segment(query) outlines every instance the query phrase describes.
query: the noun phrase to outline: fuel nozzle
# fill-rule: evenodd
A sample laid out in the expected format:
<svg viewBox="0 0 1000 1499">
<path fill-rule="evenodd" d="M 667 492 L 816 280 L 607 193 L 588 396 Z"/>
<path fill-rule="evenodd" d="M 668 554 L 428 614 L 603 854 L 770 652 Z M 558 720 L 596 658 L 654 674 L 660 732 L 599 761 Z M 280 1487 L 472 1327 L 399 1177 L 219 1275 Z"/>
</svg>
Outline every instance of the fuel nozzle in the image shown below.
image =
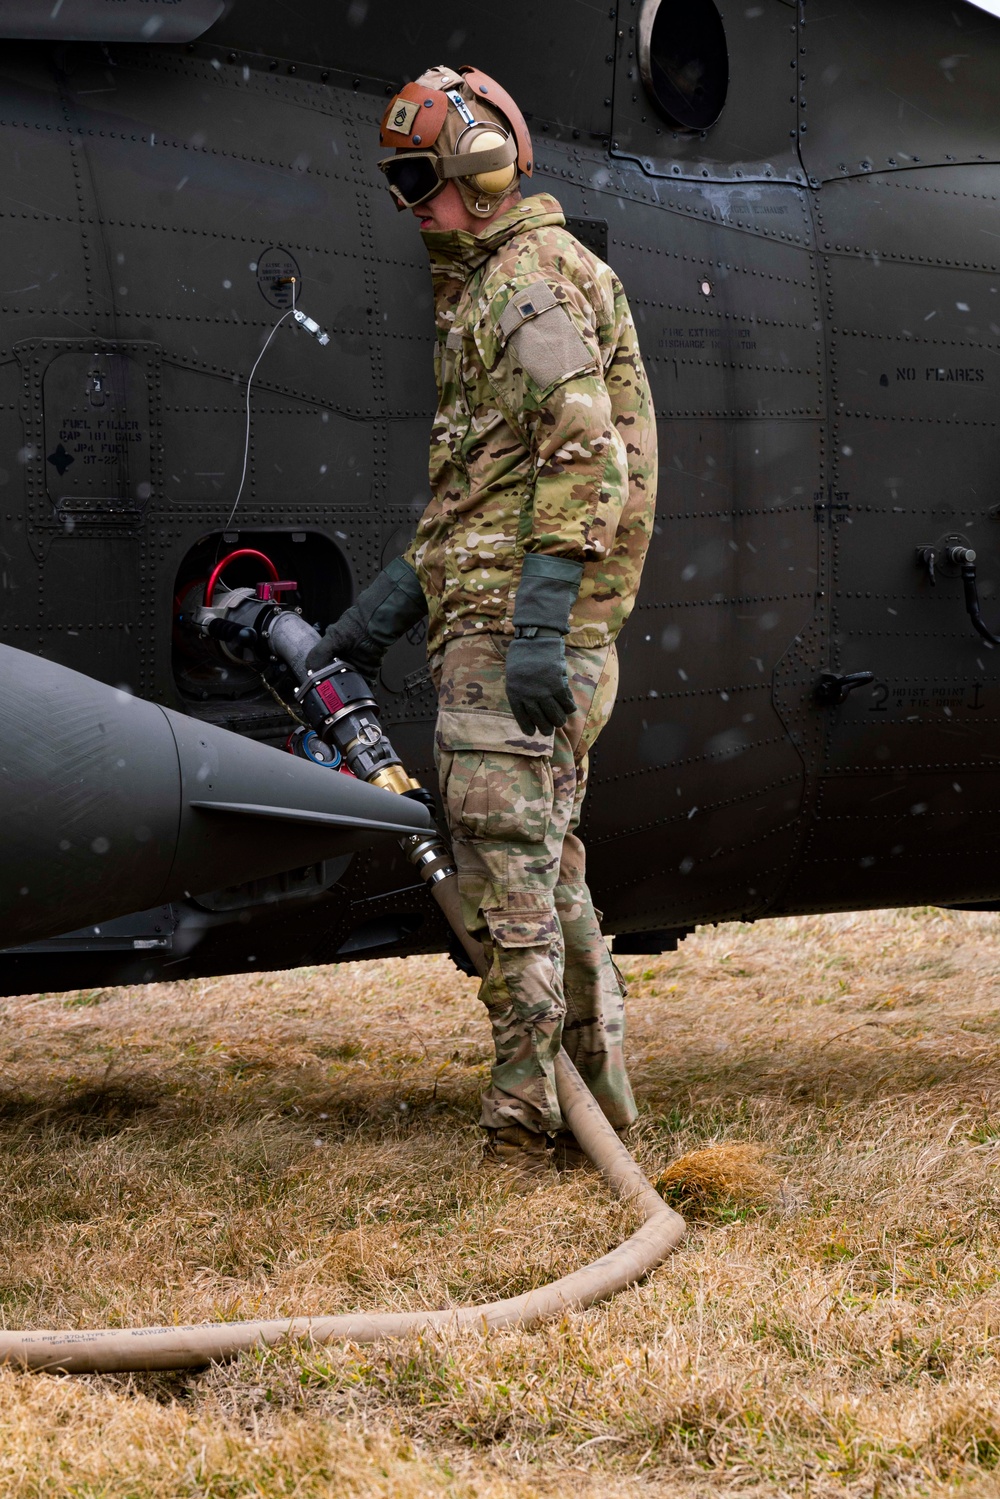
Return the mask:
<svg viewBox="0 0 1000 1499">
<path fill-rule="evenodd" d="M 354 776 L 402 795 L 421 789 L 416 781 L 409 777 L 379 722 L 376 703 L 364 678 L 345 661 L 337 660 L 317 673 L 309 673 L 295 690 L 294 699 L 303 715 L 322 738 L 336 745 Z"/>
<path fill-rule="evenodd" d="M 434 808 L 432 794 L 408 774 L 379 720 L 377 705 L 366 679 L 348 662 L 338 659 L 314 673 L 305 664 L 320 634 L 296 612 L 285 607 L 275 596 L 283 585 L 273 580 L 269 587 L 238 589 L 216 600 L 214 608 L 201 613 L 252 632 L 258 659 L 283 662 L 298 684 L 291 696 L 295 711 L 313 737 L 307 749 L 306 735 L 293 736 L 289 746 L 315 763 L 348 770 L 359 779 Z M 471 940 L 461 923 L 455 868 L 447 843 L 437 831 L 400 837 L 400 847 L 431 889 L 462 944 L 472 953 Z M 329 761 L 322 757 L 315 740 L 334 751 Z M 481 951 L 472 960 L 480 962 Z M 207 619 L 200 624 L 204 633 Z"/>
<path fill-rule="evenodd" d="M 298 707 L 323 741 L 334 746 L 352 774 L 379 787 L 418 801 L 434 811 L 432 794 L 407 773 L 379 721 L 376 706 L 367 683 L 350 664 L 338 659 L 320 671 L 308 674 L 294 694 Z M 455 875 L 450 852 L 439 834 L 432 833 L 400 838 L 400 845 L 423 879 L 433 886 Z"/>
</svg>

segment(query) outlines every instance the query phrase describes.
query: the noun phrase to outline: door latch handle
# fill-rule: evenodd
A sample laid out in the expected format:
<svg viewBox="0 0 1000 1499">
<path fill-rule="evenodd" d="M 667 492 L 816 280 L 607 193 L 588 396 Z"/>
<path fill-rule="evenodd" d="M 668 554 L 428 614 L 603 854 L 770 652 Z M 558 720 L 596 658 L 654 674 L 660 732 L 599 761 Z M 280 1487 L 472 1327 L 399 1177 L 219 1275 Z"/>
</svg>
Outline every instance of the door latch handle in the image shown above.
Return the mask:
<svg viewBox="0 0 1000 1499">
<path fill-rule="evenodd" d="M 814 695 L 816 702 L 825 706 L 842 704 L 851 692 L 874 681 L 876 675 L 871 671 L 862 671 L 846 674 L 824 671 L 820 675 L 815 687 Z"/>
<path fill-rule="evenodd" d="M 936 552 L 934 546 L 921 546 L 916 549 L 916 560 L 926 571 L 928 579 L 931 585 L 936 585 Z"/>
</svg>

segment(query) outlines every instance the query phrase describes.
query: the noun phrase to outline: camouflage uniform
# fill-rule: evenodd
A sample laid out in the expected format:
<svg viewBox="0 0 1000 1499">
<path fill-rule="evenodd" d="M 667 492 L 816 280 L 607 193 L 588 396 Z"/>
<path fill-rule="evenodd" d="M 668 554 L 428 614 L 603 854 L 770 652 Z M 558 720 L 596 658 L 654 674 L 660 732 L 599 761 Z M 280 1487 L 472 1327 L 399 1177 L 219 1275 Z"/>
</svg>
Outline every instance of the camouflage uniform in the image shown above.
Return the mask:
<svg viewBox="0 0 1000 1499">
<path fill-rule="evenodd" d="M 613 272 L 569 235 L 557 201 L 542 194 L 511 206 L 479 235 L 426 233 L 436 292 L 438 409 L 433 428 L 430 467 L 432 497 L 408 554 L 429 605 L 428 646 L 440 703 L 436 742 L 442 797 L 454 845 L 466 925 L 484 944 L 491 967 L 480 992 L 491 1016 L 497 1058 L 481 1121 L 490 1128 L 516 1123 L 552 1133 L 562 1128 L 552 1061 L 562 1042 L 613 1125 L 623 1129 L 637 1112 L 623 1063 L 624 995 L 586 885 L 583 843 L 575 836 L 587 782 L 588 753 L 612 710 L 617 683 L 616 635 L 631 611 L 652 525 L 656 483 L 655 427 L 648 387 L 625 295 Z M 553 735 L 522 733 L 504 691 L 505 653 L 512 637 L 515 596 L 526 551 L 583 563 L 583 578 L 566 639 L 567 670 L 577 711 Z"/>
<path fill-rule="evenodd" d="M 437 336 L 435 359 L 439 404 L 432 430 L 430 464 L 431 498 L 408 554 L 429 604 L 428 649 L 431 654 L 456 635 L 491 631 L 512 635 L 514 601 L 525 551 L 583 562 L 584 573 L 566 644 L 590 648 L 612 643 L 632 609 L 652 526 L 656 489 L 656 425 L 634 325 L 620 282 L 610 268 L 572 237 L 556 199 L 540 195 L 516 203 L 475 236 L 466 232 L 425 233 L 434 283 Z M 536 331 L 543 345 L 554 323 L 568 360 L 577 355 L 575 368 L 551 372 L 532 359 L 526 342 Z M 541 287 L 548 288 L 565 313 L 544 306 L 538 316 L 520 320 L 517 309 Z"/>
</svg>

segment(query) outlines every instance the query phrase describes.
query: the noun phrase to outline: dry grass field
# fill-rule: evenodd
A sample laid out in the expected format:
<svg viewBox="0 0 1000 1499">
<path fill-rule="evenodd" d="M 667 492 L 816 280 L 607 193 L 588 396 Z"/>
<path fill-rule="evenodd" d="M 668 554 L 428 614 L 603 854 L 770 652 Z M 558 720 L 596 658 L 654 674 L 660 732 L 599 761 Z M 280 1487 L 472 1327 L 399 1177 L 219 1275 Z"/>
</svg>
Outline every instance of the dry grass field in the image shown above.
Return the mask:
<svg viewBox="0 0 1000 1499">
<path fill-rule="evenodd" d="M 672 1197 L 688 1202 L 689 1240 L 648 1282 L 608 1304 L 536 1332 L 418 1339 L 382 1348 L 289 1346 L 195 1375 L 65 1378 L 0 1371 L 0 1494 L 5 1499 L 177 1499 L 181 1496 L 453 1496 L 457 1499 L 643 1495 L 994 1496 L 1000 1476 L 1000 917 L 923 909 L 706 929 L 660 960 L 629 959 L 632 1073 L 642 1108 L 637 1153 L 651 1175 L 686 1153 L 719 1147 L 672 1172 Z M 629 1218 L 590 1177 L 573 1177 L 519 1197 L 477 1171 L 476 1097 L 487 1067 L 487 1031 L 471 983 L 438 958 L 0 1001 L 1 1311 L 6 1326 L 79 1326 L 430 1306 L 514 1294 L 604 1251 L 628 1232 Z"/>
</svg>

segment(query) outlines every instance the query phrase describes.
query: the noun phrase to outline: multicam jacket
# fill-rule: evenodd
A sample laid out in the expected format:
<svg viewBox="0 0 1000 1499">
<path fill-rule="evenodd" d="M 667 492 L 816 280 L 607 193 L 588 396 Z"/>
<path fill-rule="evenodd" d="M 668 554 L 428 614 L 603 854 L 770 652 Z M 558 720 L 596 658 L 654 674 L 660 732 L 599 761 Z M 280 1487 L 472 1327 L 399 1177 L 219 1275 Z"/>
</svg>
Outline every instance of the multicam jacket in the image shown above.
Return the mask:
<svg viewBox="0 0 1000 1499">
<path fill-rule="evenodd" d="M 516 202 L 481 233 L 425 232 L 434 283 L 437 333 L 435 364 L 439 401 L 432 431 L 430 463 L 431 498 L 406 558 L 416 570 L 429 605 L 428 649 L 431 654 L 453 636 L 480 631 L 509 634 L 524 553 L 534 552 L 584 563 L 580 593 L 571 616 L 567 644 L 591 649 L 613 641 L 632 609 L 652 528 L 657 470 L 655 419 L 634 325 L 621 284 L 612 271 L 568 232 L 558 201 L 544 194 Z"/>
</svg>

